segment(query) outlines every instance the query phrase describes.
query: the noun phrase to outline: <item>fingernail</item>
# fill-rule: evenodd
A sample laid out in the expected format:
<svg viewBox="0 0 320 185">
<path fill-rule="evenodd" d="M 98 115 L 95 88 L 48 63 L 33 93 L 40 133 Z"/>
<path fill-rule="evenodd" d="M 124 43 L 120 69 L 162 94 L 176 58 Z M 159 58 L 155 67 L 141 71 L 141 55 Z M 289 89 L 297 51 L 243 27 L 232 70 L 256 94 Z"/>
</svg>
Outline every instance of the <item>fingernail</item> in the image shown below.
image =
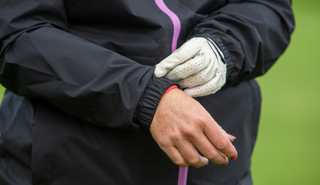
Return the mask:
<svg viewBox="0 0 320 185">
<path fill-rule="evenodd" d="M 203 157 L 202 156 L 202 161 L 206 164 L 204 165 L 208 165 L 209 160 L 207 158 Z"/>
<path fill-rule="evenodd" d="M 234 139 L 236 139 L 236 137 L 232 135 L 227 133 L 227 135 L 228 135 Z"/>
<path fill-rule="evenodd" d="M 233 160 L 236 160 L 237 158 L 237 154 L 233 156 L 229 159 Z"/>
<path fill-rule="evenodd" d="M 228 159 L 224 164 L 221 165 L 225 166 L 229 164 L 229 163 Z"/>
</svg>

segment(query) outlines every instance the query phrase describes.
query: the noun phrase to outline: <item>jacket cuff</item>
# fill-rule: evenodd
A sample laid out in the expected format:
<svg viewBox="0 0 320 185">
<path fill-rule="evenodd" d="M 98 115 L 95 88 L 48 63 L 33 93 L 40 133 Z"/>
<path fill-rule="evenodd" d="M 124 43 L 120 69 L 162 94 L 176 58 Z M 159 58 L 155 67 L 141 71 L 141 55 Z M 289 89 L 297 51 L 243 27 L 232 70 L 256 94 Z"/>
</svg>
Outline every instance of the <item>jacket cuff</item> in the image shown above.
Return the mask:
<svg viewBox="0 0 320 185">
<path fill-rule="evenodd" d="M 137 124 L 142 127 L 150 127 L 151 124 L 156 110 L 161 98 L 168 88 L 173 85 L 177 85 L 179 87 L 177 82 L 164 78 L 158 78 L 154 76 L 153 76 L 148 85 L 145 91 L 141 97 L 137 107 L 135 113 L 133 120 L 133 122 Z"/>
</svg>

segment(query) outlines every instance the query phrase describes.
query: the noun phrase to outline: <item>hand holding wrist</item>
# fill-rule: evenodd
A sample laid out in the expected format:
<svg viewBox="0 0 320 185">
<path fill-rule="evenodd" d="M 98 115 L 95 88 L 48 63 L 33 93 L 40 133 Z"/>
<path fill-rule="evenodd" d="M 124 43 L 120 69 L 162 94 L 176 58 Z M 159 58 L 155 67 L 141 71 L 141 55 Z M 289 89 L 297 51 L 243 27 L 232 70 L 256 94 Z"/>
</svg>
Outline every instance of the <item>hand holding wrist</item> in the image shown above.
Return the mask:
<svg viewBox="0 0 320 185">
<path fill-rule="evenodd" d="M 177 88 L 170 91 L 162 97 L 160 101 L 150 127 L 151 134 L 160 147 L 170 158 L 174 163 L 182 167 L 191 166 L 201 167 L 208 163 L 208 159 L 217 164 L 222 165 L 222 164 L 226 165 L 229 158 L 235 159 L 237 153 L 234 147 L 231 143 L 234 139 L 226 134 L 226 132 L 219 126 L 205 109 L 195 100 Z M 204 156 L 204 157 L 199 154 L 195 148 L 196 147 Z"/>
</svg>

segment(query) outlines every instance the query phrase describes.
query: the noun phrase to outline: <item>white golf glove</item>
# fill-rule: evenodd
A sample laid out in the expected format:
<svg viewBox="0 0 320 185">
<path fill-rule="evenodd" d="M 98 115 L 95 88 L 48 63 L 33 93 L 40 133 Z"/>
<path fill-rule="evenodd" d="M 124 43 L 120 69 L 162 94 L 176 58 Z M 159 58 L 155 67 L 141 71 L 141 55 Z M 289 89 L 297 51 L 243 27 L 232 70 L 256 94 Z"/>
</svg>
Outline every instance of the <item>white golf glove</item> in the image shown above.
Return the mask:
<svg viewBox="0 0 320 185">
<path fill-rule="evenodd" d="M 193 97 L 197 97 L 204 96 L 215 93 L 217 91 L 225 84 L 226 80 L 226 63 L 224 59 L 224 55 L 217 46 L 211 39 L 200 37 L 195 37 L 188 41 L 166 58 L 156 65 L 154 73 L 156 77 L 165 77 L 172 80 L 177 81 L 182 88 L 186 88 L 184 92 Z"/>
</svg>

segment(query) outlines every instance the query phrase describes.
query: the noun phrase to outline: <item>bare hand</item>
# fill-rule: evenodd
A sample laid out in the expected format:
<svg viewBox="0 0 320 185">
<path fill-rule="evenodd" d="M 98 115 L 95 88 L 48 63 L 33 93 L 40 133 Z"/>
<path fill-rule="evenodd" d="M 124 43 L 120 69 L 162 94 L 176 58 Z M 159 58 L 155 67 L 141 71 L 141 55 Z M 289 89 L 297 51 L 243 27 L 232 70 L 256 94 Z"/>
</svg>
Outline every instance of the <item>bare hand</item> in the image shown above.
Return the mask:
<svg viewBox="0 0 320 185">
<path fill-rule="evenodd" d="M 192 166 L 201 167 L 208 164 L 208 159 L 213 162 L 219 165 L 228 165 L 228 158 L 234 160 L 237 158 L 237 151 L 231 142 L 235 139 L 226 133 L 214 120 L 206 110 L 202 106 L 202 105 L 182 91 L 178 89 L 173 89 L 161 98 L 150 128 L 151 134 L 160 147 L 169 157 L 174 163 L 182 167 Z M 197 152 L 196 147 L 204 156 L 204 157 Z"/>
</svg>

